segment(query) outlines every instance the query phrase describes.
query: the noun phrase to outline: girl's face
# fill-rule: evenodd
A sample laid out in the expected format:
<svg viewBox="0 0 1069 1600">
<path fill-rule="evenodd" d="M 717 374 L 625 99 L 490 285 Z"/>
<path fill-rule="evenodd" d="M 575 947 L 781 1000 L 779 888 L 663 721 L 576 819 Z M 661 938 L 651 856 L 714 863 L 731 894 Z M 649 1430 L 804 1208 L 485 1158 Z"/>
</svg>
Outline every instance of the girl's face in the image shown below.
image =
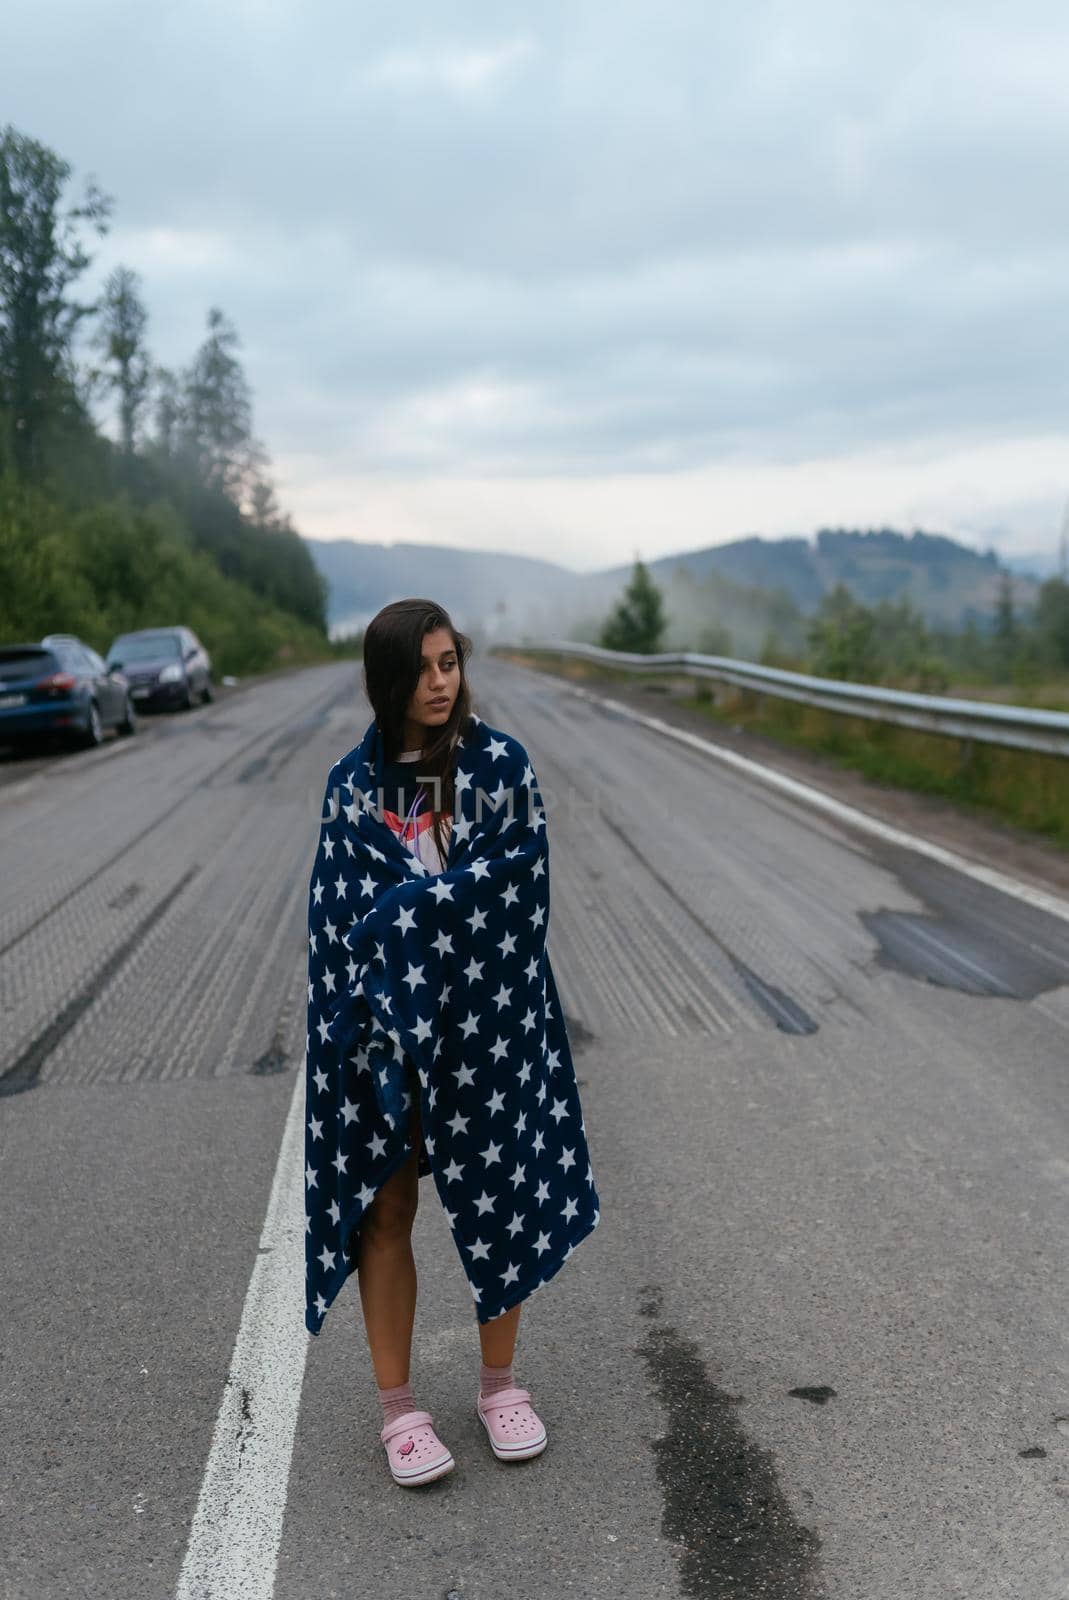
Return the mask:
<svg viewBox="0 0 1069 1600">
<path fill-rule="evenodd" d="M 459 690 L 460 667 L 457 653 L 450 630 L 443 627 L 424 634 L 422 645 L 422 662 L 419 682 L 405 712 L 410 731 L 405 744 L 424 742 L 426 730 L 440 727 L 450 715 Z"/>
</svg>

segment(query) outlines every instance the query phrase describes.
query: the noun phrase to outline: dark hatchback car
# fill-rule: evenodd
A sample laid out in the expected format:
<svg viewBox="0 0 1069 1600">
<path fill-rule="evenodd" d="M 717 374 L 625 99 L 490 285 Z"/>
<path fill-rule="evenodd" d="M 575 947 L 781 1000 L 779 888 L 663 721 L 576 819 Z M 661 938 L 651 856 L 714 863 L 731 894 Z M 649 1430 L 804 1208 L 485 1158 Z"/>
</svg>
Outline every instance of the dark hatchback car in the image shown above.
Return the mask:
<svg viewBox="0 0 1069 1600">
<path fill-rule="evenodd" d="M 138 709 L 176 708 L 190 709 L 196 697 L 206 703 L 214 699 L 210 658 L 196 635 L 186 626 L 138 630 L 116 637 L 107 653 L 110 670 L 120 670 L 129 684 L 132 698 Z"/>
<path fill-rule="evenodd" d="M 100 744 L 108 727 L 117 727 L 122 735 L 136 732 L 135 715 L 124 676 L 112 672 L 96 652 L 73 635 L 50 635 L 38 642 L 0 645 L 0 745 L 21 745 L 48 738 L 84 745 Z"/>
</svg>

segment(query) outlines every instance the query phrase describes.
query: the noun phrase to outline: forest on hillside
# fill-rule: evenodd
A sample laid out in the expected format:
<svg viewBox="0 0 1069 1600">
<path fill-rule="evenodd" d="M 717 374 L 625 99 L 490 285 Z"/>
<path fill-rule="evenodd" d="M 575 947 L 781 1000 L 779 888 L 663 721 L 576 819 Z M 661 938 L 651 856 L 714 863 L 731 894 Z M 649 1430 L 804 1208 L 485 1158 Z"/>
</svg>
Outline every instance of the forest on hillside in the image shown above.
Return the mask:
<svg viewBox="0 0 1069 1600">
<path fill-rule="evenodd" d="M 939 693 L 955 685 L 1013 689 L 1021 699 L 1046 698 L 1058 706 L 1069 699 L 1069 581 L 1059 574 L 1040 584 L 1033 607 L 1017 606 L 1011 574 L 1002 572 L 989 617 L 969 616 L 962 628 L 931 624 L 908 597 L 866 605 L 841 581 L 824 595 L 813 613 L 804 615 L 790 594 L 738 585 L 714 571 L 697 584 L 680 568 L 664 588 L 656 584 L 646 564 L 636 562 L 627 588 L 593 637 L 602 647 L 645 653 L 684 649 L 728 657 L 738 653 L 770 665 L 841 679 Z M 760 616 L 768 627 L 759 651 L 739 651 L 735 628 L 724 617 L 739 618 L 747 628 Z"/>
<path fill-rule="evenodd" d="M 94 240 L 107 234 L 115 202 L 90 181 L 74 193 L 72 166 L 48 147 L 9 125 L 0 132 L 0 640 L 29 641 L 49 632 L 72 632 L 103 653 L 121 630 L 184 623 L 203 638 L 218 672 L 242 673 L 326 654 L 326 585 L 288 515 L 278 506 L 265 451 L 254 435 L 252 392 L 241 362 L 237 329 L 219 306 L 207 309 L 203 340 L 180 371 L 163 367 L 153 359 L 141 280 L 131 266 L 116 266 L 93 301 L 81 292 Z"/>
</svg>

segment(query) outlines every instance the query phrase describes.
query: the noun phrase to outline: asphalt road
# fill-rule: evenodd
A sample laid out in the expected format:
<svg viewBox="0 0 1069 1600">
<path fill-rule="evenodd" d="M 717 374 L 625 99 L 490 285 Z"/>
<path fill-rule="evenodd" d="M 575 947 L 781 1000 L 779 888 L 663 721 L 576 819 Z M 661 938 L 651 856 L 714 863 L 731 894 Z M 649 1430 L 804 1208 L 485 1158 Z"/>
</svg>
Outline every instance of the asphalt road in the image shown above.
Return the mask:
<svg viewBox="0 0 1069 1600">
<path fill-rule="evenodd" d="M 1063 1600 L 1069 1592 L 1069 1140 L 1069 919 L 844 820 L 531 671 L 476 660 L 476 709 L 528 746 L 546 804 L 551 852 L 550 950 L 572 1038 L 603 1219 L 554 1282 L 525 1305 L 515 1369 L 551 1432 L 548 1451 L 530 1464 L 496 1463 L 474 1413 L 479 1351 L 470 1296 L 432 1185 L 424 1184 L 415 1240 L 421 1287 L 412 1381 L 458 1459 L 453 1475 L 421 1491 L 394 1487 L 377 1437 L 380 1417 L 352 1279 L 314 1341 L 303 1332 L 303 1265 L 292 1273 L 292 1316 L 266 1321 L 261 1274 L 298 1261 L 286 1209 L 301 1205 L 287 1164 L 303 1067 L 307 883 L 325 772 L 367 726 L 357 667 L 339 664 L 270 679 L 118 745 L 6 771 L 0 783 L 0 1249 L 3 1448 L 0 1452 L 0 1600 L 256 1595 L 288 1600 L 532 1600 L 545 1596 L 797 1600 Z M 213 1579 L 210 1520 L 220 1498 L 245 1507 L 231 1534 L 252 1576 Z"/>
</svg>

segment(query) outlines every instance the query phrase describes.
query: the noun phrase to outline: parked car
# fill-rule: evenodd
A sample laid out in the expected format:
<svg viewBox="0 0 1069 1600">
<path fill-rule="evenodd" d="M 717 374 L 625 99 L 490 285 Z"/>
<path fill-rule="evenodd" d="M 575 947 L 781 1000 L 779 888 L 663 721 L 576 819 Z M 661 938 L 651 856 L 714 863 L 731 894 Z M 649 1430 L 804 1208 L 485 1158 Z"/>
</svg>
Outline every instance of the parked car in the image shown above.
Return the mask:
<svg viewBox="0 0 1069 1600">
<path fill-rule="evenodd" d="M 136 732 L 135 713 L 125 676 L 108 668 L 98 653 L 74 635 L 53 634 L 37 642 L 0 645 L 0 743 L 15 745 L 50 736 L 89 746 L 100 744 L 108 727 L 116 727 L 122 735 Z"/>
<path fill-rule="evenodd" d="M 191 709 L 195 696 L 206 703 L 214 698 L 210 658 L 196 635 L 186 626 L 141 630 L 117 636 L 108 652 L 108 664 L 114 670 L 120 669 L 129 683 L 131 696 L 138 709 L 167 708 Z"/>
</svg>

